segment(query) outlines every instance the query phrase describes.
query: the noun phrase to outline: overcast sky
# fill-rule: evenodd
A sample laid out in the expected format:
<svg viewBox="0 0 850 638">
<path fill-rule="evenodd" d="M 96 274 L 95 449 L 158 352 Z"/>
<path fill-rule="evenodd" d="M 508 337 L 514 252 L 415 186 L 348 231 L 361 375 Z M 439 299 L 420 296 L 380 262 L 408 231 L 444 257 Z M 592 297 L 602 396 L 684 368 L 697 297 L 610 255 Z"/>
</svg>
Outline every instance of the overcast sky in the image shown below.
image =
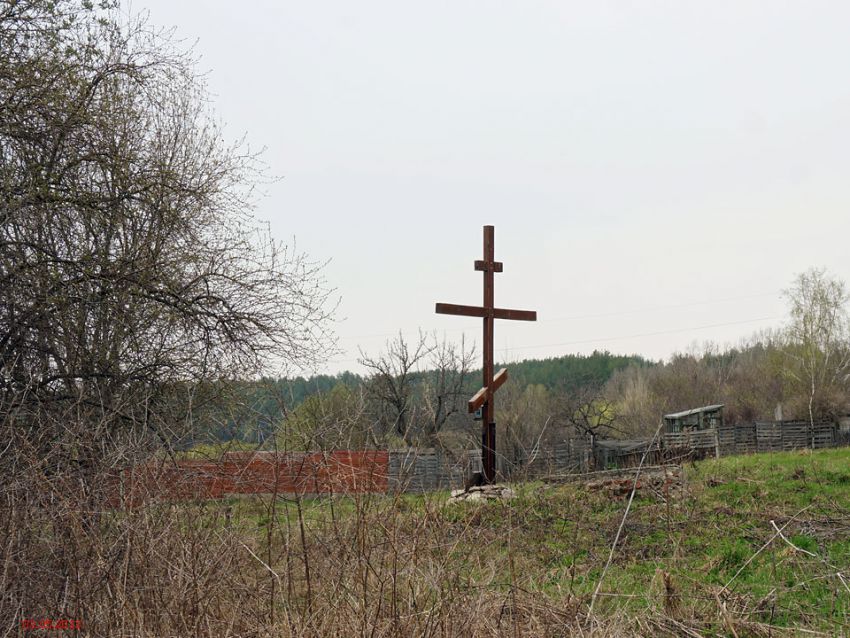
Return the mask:
<svg viewBox="0 0 850 638">
<path fill-rule="evenodd" d="M 434 302 L 481 304 L 481 275 L 472 268 L 480 257 L 482 225 L 495 224 L 496 258 L 504 262 L 504 273 L 495 275 L 497 306 L 538 310 L 538 323 L 496 322 L 496 359 L 507 361 L 605 349 L 663 359 L 707 340 L 731 345 L 761 328 L 780 325 L 787 315 L 781 292 L 800 271 L 819 265 L 850 281 L 850 36 L 850 2 L 595 2 L 374 1 L 261 2 L 144 0 L 131 5 L 194 46 L 228 135 L 265 148 L 270 172 L 282 176 L 257 207 L 275 235 L 328 264 L 325 275 L 341 298 L 337 331 L 343 353 L 322 371 L 359 370 L 357 346 L 374 355 L 395 332 L 416 335 L 417 328 L 480 342 L 480 320 L 434 315 Z"/>
</svg>

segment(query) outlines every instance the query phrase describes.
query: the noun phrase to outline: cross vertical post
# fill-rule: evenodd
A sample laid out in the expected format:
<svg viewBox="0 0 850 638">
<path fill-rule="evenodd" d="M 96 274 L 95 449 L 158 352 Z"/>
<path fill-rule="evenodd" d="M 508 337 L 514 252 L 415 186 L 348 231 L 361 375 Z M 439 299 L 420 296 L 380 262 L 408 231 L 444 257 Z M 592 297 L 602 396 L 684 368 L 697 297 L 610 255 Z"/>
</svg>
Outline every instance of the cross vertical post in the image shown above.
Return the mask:
<svg viewBox="0 0 850 638">
<path fill-rule="evenodd" d="M 492 482 L 495 476 L 495 423 L 494 394 L 491 382 L 493 377 L 494 357 L 494 317 L 492 311 L 494 307 L 494 234 L 494 226 L 485 226 L 483 234 L 483 307 L 489 311 L 483 319 L 483 383 L 482 387 L 486 388 L 486 396 L 482 411 L 482 469 L 487 482 Z"/>
<path fill-rule="evenodd" d="M 481 307 L 441 303 L 436 304 L 436 313 L 479 317 L 483 319 L 483 386 L 467 403 L 470 414 L 480 408 L 482 412 L 482 466 L 485 482 L 492 483 L 496 473 L 496 457 L 494 393 L 507 378 L 507 371 L 503 369 L 494 376 L 494 322 L 496 318 L 513 320 L 536 321 L 536 311 L 530 311 L 495 308 L 494 297 L 494 273 L 503 271 L 503 263 L 495 261 L 494 242 L 494 226 L 484 226 L 483 241 L 483 260 L 476 260 L 474 264 L 475 270 L 483 271 L 483 303 Z"/>
</svg>

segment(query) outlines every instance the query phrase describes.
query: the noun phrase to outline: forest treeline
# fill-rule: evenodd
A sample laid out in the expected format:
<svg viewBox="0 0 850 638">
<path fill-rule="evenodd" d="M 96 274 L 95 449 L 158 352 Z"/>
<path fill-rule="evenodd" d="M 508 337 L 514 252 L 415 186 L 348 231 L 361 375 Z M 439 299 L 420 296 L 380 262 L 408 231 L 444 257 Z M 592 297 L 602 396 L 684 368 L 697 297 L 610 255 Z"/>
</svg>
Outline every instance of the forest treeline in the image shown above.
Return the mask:
<svg viewBox="0 0 850 638">
<path fill-rule="evenodd" d="M 246 408 L 241 419 L 236 417 L 220 422 L 206 433 L 197 433 L 218 441 L 237 440 L 250 443 L 261 443 L 278 428 L 284 419 L 297 419 L 307 412 L 334 401 L 335 397 L 347 397 L 351 401 L 360 393 L 367 395 L 374 376 L 344 371 L 335 375 L 321 374 L 288 378 L 264 378 L 258 381 L 239 384 L 237 394 Z M 594 351 L 591 355 L 573 354 L 541 359 L 528 359 L 517 362 L 496 364 L 496 368 L 509 367 L 511 384 L 523 387 L 538 386 L 555 393 L 577 391 L 589 384 L 598 385 L 606 383 L 615 372 L 630 367 L 644 368 L 658 364 L 637 355 L 619 355 L 604 351 Z M 471 396 L 481 385 L 481 368 L 464 369 L 461 380 L 460 370 L 446 370 L 445 366 L 434 369 L 410 371 L 410 413 L 423 412 L 415 403 L 424 399 L 423 394 L 439 385 L 441 376 L 451 375 L 464 384 L 458 394 L 466 393 Z M 400 339 L 396 338 L 388 348 L 398 347 Z M 463 421 L 458 418 L 452 420 L 452 424 L 460 426 Z M 397 388 L 398 395 L 407 388 Z"/>
<path fill-rule="evenodd" d="M 816 268 L 798 276 L 786 293 L 789 315 L 786 325 L 759 333 L 730 348 L 709 343 L 661 362 L 638 356 L 598 352 L 508 363 L 510 379 L 497 393 L 496 410 L 502 453 L 510 455 L 543 443 L 551 444 L 568 437 L 592 434 L 615 438 L 642 438 L 654 434 L 663 414 L 716 403 L 724 404 L 727 423 L 779 419 L 835 419 L 850 412 L 850 335 L 845 284 Z M 477 445 L 479 426 L 466 411 L 466 400 L 481 386 L 480 369 L 472 367 L 478 356 L 470 349 L 421 334 L 416 342 L 408 342 L 399 334 L 376 356 L 361 355 L 366 374 L 345 373 L 292 379 L 266 379 L 242 387 L 246 410 L 213 435 L 216 440 L 234 440 L 288 449 L 320 449 L 338 447 L 442 446 L 456 449 Z"/>
</svg>

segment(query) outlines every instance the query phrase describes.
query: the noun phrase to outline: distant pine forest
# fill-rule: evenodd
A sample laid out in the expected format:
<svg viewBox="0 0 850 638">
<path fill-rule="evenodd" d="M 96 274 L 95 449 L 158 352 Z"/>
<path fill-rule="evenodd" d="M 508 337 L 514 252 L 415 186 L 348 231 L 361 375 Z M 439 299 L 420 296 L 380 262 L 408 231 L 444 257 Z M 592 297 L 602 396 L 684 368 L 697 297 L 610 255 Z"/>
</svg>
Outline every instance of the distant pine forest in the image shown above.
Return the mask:
<svg viewBox="0 0 850 638">
<path fill-rule="evenodd" d="M 292 378 L 264 378 L 254 382 L 239 383 L 237 393 L 244 410 L 240 411 L 241 418 L 231 418 L 220 426 L 207 428 L 205 432 L 195 433 L 195 441 L 213 440 L 222 442 L 231 441 L 259 444 L 271 437 L 287 417 L 292 418 L 311 398 L 315 402 L 321 397 L 345 395 L 350 398 L 360 393 L 368 394 L 367 386 L 375 381 L 373 377 L 347 371 L 334 375 L 320 374 L 307 377 L 299 376 Z M 511 386 L 525 388 L 543 388 L 549 393 L 561 394 L 574 393 L 586 387 L 602 387 L 619 371 L 632 367 L 645 368 L 660 364 L 637 355 L 619 355 L 604 351 L 594 351 L 591 355 L 571 354 L 553 358 L 531 359 L 508 363 L 496 363 L 495 369 L 508 368 Z M 411 395 L 416 396 L 416 389 L 434 385 L 435 378 L 442 374 L 440 370 L 427 369 L 410 374 Z M 453 397 L 459 400 L 466 395 L 471 396 L 481 385 L 481 368 L 475 368 L 465 371 L 461 396 Z M 471 421 L 471 417 L 464 415 L 465 419 Z"/>
</svg>

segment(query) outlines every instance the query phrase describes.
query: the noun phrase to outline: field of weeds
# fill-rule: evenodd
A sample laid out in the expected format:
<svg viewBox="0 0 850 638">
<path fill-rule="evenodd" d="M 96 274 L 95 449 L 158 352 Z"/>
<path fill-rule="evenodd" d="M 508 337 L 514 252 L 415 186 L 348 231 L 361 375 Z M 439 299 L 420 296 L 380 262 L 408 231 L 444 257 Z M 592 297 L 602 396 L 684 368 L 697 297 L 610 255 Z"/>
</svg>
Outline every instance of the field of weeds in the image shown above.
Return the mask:
<svg viewBox="0 0 850 638">
<path fill-rule="evenodd" d="M 447 503 L 448 494 L 314 498 L 257 497 L 191 504 L 158 504 L 83 520 L 70 508 L 61 522 L 15 506 L 5 513 L 3 601 L 15 605 L 7 618 L 72 617 L 84 621 L 84 634 L 108 636 L 774 636 L 850 634 L 850 449 L 732 457 L 685 466 L 682 489 L 673 496 L 638 495 L 623 518 L 629 499 L 615 499 L 580 482 L 558 485 L 535 483 L 516 485 L 517 498 L 504 502 Z"/>
</svg>

